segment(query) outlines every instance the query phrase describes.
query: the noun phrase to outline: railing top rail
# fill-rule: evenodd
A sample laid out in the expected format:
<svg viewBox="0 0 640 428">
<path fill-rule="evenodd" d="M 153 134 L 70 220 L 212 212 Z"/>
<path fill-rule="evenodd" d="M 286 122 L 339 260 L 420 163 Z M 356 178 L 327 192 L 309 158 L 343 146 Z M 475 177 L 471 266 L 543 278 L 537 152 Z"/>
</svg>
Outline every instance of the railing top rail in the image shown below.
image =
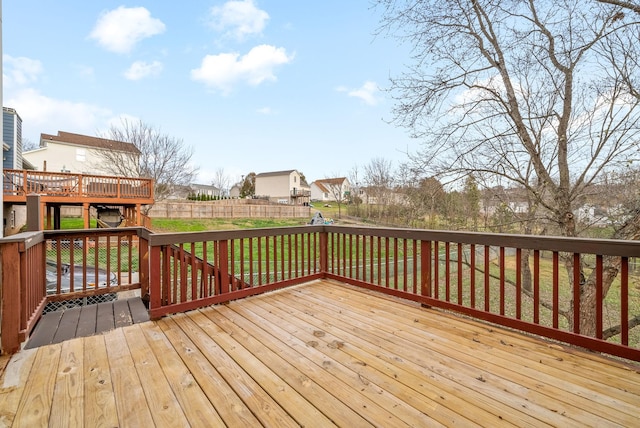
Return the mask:
<svg viewBox="0 0 640 428">
<path fill-rule="evenodd" d="M 629 257 L 640 257 L 640 241 L 604 239 L 578 238 L 551 236 L 515 235 L 473 232 L 457 232 L 433 230 L 329 225 L 296 226 L 254 229 L 219 230 L 196 232 L 164 233 L 155 233 L 143 227 L 52 230 L 40 232 L 26 232 L 0 239 L 1 243 L 24 242 L 27 248 L 44 240 L 58 237 L 102 235 L 106 233 L 121 234 L 134 233 L 148 240 L 150 245 L 162 245 L 231 239 L 252 238 L 322 232 L 341 233 L 377 237 L 388 237 L 428 241 L 433 241 L 527 249 L 545 251 L 553 251 Z"/>
<path fill-rule="evenodd" d="M 320 232 L 324 231 L 323 226 L 297 226 L 249 229 L 225 230 L 218 230 L 195 232 L 165 233 L 155 233 L 150 235 L 148 239 L 151 246 L 208 241 L 214 241 L 230 239 L 253 238 L 272 236 L 277 236 Z"/>
<path fill-rule="evenodd" d="M 150 182 L 154 180 L 150 178 L 134 177 L 111 176 L 107 175 L 80 174 L 78 173 L 54 172 L 48 171 L 22 170 L 8 169 L 3 169 L 3 174 L 14 174 L 25 175 L 28 177 L 56 177 L 77 178 L 82 177 L 83 180 L 118 180 L 126 182 L 132 181 L 143 182 Z"/>
<path fill-rule="evenodd" d="M 613 256 L 640 257 L 640 241 L 628 240 L 599 239 L 572 237 L 504 234 L 477 232 L 462 232 L 416 229 L 361 227 L 327 225 L 325 230 L 332 232 L 384 237 L 391 237 L 429 241 L 452 242 L 466 244 L 484 245 L 547 251 L 609 255 Z"/>
<path fill-rule="evenodd" d="M 44 241 L 44 235 L 42 231 L 36 231 L 34 232 L 23 232 L 7 237 L 0 238 L 0 244 L 15 243 L 24 243 L 26 249 L 27 249 L 39 243 Z"/>
<path fill-rule="evenodd" d="M 133 233 L 142 236 L 144 232 L 151 233 L 146 228 L 133 226 L 133 227 L 103 228 L 79 229 L 46 230 L 42 232 L 45 239 L 52 239 L 60 237 L 72 237 L 77 236 L 79 237 L 96 235 L 115 234 L 129 234 Z"/>
</svg>

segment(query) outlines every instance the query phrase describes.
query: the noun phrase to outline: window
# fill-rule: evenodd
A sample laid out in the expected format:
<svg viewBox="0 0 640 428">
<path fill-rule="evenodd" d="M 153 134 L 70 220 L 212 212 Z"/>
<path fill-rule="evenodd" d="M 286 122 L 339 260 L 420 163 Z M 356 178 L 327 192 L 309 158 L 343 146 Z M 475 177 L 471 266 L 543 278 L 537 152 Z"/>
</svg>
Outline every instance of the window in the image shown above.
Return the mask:
<svg viewBox="0 0 640 428">
<path fill-rule="evenodd" d="M 77 148 L 76 151 L 76 160 L 80 162 L 84 162 L 86 159 L 86 152 L 84 148 Z"/>
</svg>

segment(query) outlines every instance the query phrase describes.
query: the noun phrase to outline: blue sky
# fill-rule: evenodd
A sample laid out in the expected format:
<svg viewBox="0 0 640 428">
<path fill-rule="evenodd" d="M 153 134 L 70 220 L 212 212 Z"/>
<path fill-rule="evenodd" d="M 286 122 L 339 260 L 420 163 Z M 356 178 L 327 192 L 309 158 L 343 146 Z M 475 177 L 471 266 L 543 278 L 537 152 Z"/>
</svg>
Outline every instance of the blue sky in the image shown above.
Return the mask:
<svg viewBox="0 0 640 428">
<path fill-rule="evenodd" d="M 387 87 L 389 75 L 398 75 L 409 60 L 409 51 L 393 40 L 374 36 L 379 17 L 367 0 L 330 0 L 316 1 L 248 0 L 236 1 L 192 0 L 180 2 L 139 1 L 131 3 L 104 0 L 82 1 L 9 0 L 3 2 L 3 54 L 4 106 L 15 108 L 23 120 L 23 137 L 37 144 L 41 133 L 53 134 L 62 131 L 93 135 L 104 132 L 121 118 L 140 119 L 194 148 L 194 164 L 200 168 L 199 183 L 210 183 L 220 167 L 233 182 L 246 173 L 296 169 L 304 173 L 308 181 L 338 175 L 346 175 L 358 164 L 359 170 L 373 158 L 391 159 L 396 166 L 418 144 L 404 131 L 386 123 L 391 117 L 392 102 L 381 89 Z"/>
</svg>

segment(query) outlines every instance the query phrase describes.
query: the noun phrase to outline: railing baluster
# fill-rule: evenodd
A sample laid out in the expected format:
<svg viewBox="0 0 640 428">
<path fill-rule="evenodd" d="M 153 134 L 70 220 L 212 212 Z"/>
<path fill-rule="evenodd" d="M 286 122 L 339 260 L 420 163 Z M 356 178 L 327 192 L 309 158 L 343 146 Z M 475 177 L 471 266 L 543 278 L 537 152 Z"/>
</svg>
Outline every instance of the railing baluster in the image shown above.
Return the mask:
<svg viewBox="0 0 640 428">
<path fill-rule="evenodd" d="M 540 250 L 534 250 L 534 267 L 533 290 L 534 295 L 533 304 L 533 320 L 534 324 L 540 324 Z"/>
<path fill-rule="evenodd" d="M 522 319 L 522 249 L 518 248 L 516 250 L 516 287 L 515 292 L 516 314 L 516 319 Z"/>
<path fill-rule="evenodd" d="M 487 244 L 484 247 L 484 308 L 485 312 L 490 312 L 490 248 Z"/>
<path fill-rule="evenodd" d="M 603 258 L 601 255 L 597 255 L 596 260 L 596 319 L 596 337 L 602 340 L 603 336 L 603 268 Z M 554 324 L 554 328 L 558 328 L 556 324 Z"/>
<path fill-rule="evenodd" d="M 559 261 L 559 253 L 555 250 L 552 257 L 553 273 L 553 297 L 552 295 L 553 303 L 552 301 L 553 309 L 553 320 L 552 322 L 553 328 L 558 328 L 559 322 L 559 314 L 560 310 L 559 303 L 559 268 L 560 270 Z"/>
<path fill-rule="evenodd" d="M 621 303 L 620 312 L 621 344 L 627 346 L 629 343 L 629 305 L 628 272 L 629 274 L 628 265 L 628 257 L 621 257 L 620 278 L 621 283 L 620 298 Z"/>
<path fill-rule="evenodd" d="M 451 290 L 450 285 L 451 280 L 450 275 L 451 275 L 450 268 L 450 242 L 446 241 L 445 244 L 445 290 L 446 300 L 448 303 L 451 299 Z"/>
<path fill-rule="evenodd" d="M 581 263 L 581 257 L 580 253 L 573 253 L 573 298 L 574 308 L 573 315 L 574 319 L 573 330 L 574 333 L 580 333 L 580 311 L 582 303 L 581 300 L 581 284 L 582 280 Z"/>
<path fill-rule="evenodd" d="M 462 306 L 463 302 L 463 264 L 462 266 L 463 258 L 463 251 L 462 244 L 458 243 L 457 246 L 457 303 Z"/>
<path fill-rule="evenodd" d="M 499 259 L 500 257 L 499 263 L 500 275 L 499 273 L 500 279 L 499 285 L 500 301 L 500 315 L 504 316 L 505 312 L 505 249 L 502 245 L 499 250 Z"/>
<path fill-rule="evenodd" d="M 471 308 L 476 308 L 476 248 L 475 244 L 471 244 L 470 249 L 470 272 L 471 276 L 470 281 L 470 304 Z"/>
</svg>

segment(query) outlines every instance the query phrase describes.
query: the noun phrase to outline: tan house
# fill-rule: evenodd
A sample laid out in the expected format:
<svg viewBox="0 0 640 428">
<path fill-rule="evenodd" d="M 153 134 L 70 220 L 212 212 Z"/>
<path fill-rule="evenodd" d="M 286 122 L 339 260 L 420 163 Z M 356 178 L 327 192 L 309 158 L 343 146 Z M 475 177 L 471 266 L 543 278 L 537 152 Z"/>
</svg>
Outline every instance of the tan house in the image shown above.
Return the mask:
<svg viewBox="0 0 640 428">
<path fill-rule="evenodd" d="M 41 134 L 39 149 L 23 152 L 23 158 L 33 165 L 37 171 L 64 172 L 99 175 L 105 170 L 100 168 L 100 163 L 104 162 L 100 155 L 100 151 L 121 151 L 132 155 L 126 157 L 136 163 L 141 153 L 133 144 L 96 137 L 59 131 L 57 135 Z"/>
<path fill-rule="evenodd" d="M 283 171 L 269 172 L 257 174 L 255 178 L 255 195 L 258 197 L 263 197 L 267 198 L 272 202 L 283 204 L 299 205 L 308 204 L 310 200 L 310 187 L 297 170 L 287 170 Z"/>
</svg>

